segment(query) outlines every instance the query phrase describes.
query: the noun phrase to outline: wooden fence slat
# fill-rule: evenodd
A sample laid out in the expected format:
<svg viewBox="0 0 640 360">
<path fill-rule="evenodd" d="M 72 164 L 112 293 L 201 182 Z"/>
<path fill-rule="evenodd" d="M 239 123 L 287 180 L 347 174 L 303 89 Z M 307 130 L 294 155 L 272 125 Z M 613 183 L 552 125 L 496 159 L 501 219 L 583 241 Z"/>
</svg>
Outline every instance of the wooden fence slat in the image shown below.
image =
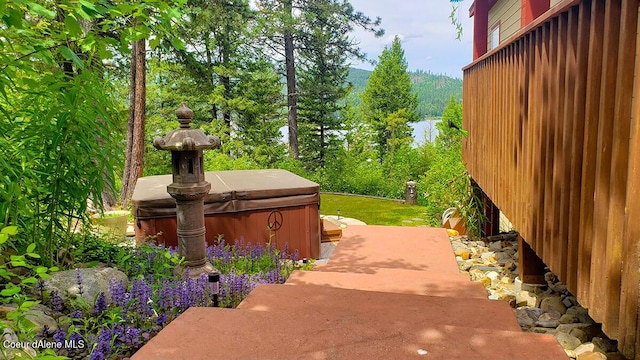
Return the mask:
<svg viewBox="0 0 640 360">
<path fill-rule="evenodd" d="M 545 164 L 545 157 L 547 143 L 546 138 L 546 125 L 544 121 L 544 114 L 543 107 L 539 105 L 549 97 L 545 94 L 546 79 L 545 80 L 546 50 L 546 29 L 549 25 L 544 25 L 539 28 L 536 46 L 537 47 L 535 68 L 537 72 L 536 81 L 536 100 L 533 104 L 537 108 L 536 113 L 536 134 L 534 170 L 536 172 L 538 182 L 536 188 L 536 195 L 534 200 L 536 204 L 536 236 L 534 240 L 536 246 L 534 250 L 541 259 L 543 256 L 544 244 L 546 240 L 544 234 L 544 190 L 545 173 L 546 169 Z"/>
<path fill-rule="evenodd" d="M 591 278 L 590 272 L 593 247 L 594 197 L 598 130 L 598 118 L 600 110 L 600 85 L 602 78 L 602 71 L 604 36 L 602 32 L 605 20 L 604 12 L 605 8 L 605 0 L 594 0 L 592 3 L 590 28 L 589 33 L 589 53 L 587 75 L 587 89 L 585 105 L 583 163 L 581 181 L 580 220 L 579 251 L 579 260 L 578 271 L 580 275 L 577 297 L 580 303 L 587 308 L 591 308 L 590 294 Z"/>
<path fill-rule="evenodd" d="M 576 260 L 568 256 L 569 242 L 568 234 L 569 222 L 569 203 L 571 172 L 571 150 L 573 138 L 572 133 L 574 125 L 572 115 L 573 111 L 574 95 L 573 91 L 576 72 L 576 61 L 577 23 L 578 7 L 573 7 L 560 19 L 565 19 L 565 29 L 562 34 L 564 54 L 560 59 L 562 63 L 561 66 L 565 69 L 563 82 L 564 86 L 560 92 L 565 96 L 562 100 L 563 106 L 561 115 L 563 124 L 562 128 L 561 155 L 562 162 L 558 182 L 556 183 L 560 190 L 560 212 L 558 215 L 558 230 L 561 254 L 561 271 L 560 276 L 567 284 L 570 276 L 567 270 L 570 265 L 568 265 Z"/>
<path fill-rule="evenodd" d="M 607 288 L 607 264 L 606 251 L 607 229 L 609 209 L 609 197 L 611 162 L 612 130 L 611 123 L 615 113 L 615 92 L 617 72 L 617 67 L 620 12 L 620 0 L 611 0 L 606 2 L 605 15 L 604 40 L 603 74 L 600 89 L 600 108 L 598 130 L 595 191 L 594 200 L 594 223 L 593 254 L 591 264 L 591 280 L 590 298 L 592 317 L 599 322 L 603 322 L 606 317 L 606 311 L 603 305 L 605 301 Z"/>
<path fill-rule="evenodd" d="M 639 286 L 640 282 L 640 251 L 639 247 L 640 231 L 640 186 L 640 66 L 637 52 L 640 48 L 640 36 L 638 36 L 636 43 L 635 76 L 634 81 L 632 123 L 630 127 L 630 143 L 627 186 L 625 219 L 623 241 L 623 255 L 620 310 L 619 314 L 620 322 L 619 331 L 621 336 L 618 337 L 619 348 L 625 357 L 632 358 L 640 353 L 639 325 L 639 318 L 638 311 L 640 292 Z M 640 22 L 637 29 L 640 35 Z"/>
<path fill-rule="evenodd" d="M 567 278 L 566 282 L 569 290 L 574 294 L 578 295 L 578 284 L 580 276 L 579 270 L 580 226 L 581 172 L 583 161 L 584 133 L 585 115 L 585 101 L 587 90 L 587 73 L 589 50 L 589 30 L 591 18 L 590 2 L 582 2 L 579 7 L 577 17 L 575 55 L 575 65 L 573 101 L 572 120 L 573 124 L 571 138 L 572 136 L 569 194 L 568 235 L 569 242 L 568 257 L 575 260 L 569 262 L 567 269 Z"/>
<path fill-rule="evenodd" d="M 548 49 L 546 56 L 543 56 L 544 81 L 543 86 L 543 102 L 538 106 L 544 106 L 545 109 L 543 121 L 545 132 L 543 136 L 546 141 L 546 145 L 544 149 L 544 165 L 545 171 L 543 192 L 544 196 L 543 209 L 544 213 L 543 230 L 544 242 L 542 254 L 542 258 L 547 259 L 547 266 L 554 266 L 555 261 L 553 250 L 552 226 L 553 218 L 553 203 L 555 200 L 553 190 L 553 163 L 555 130 L 552 109 L 556 109 L 557 105 L 557 95 L 555 92 L 554 63 L 552 59 L 556 56 L 556 52 L 557 44 L 556 39 L 553 35 L 557 30 L 557 19 L 553 18 L 549 27 L 542 28 L 547 30 L 543 40 L 545 45 L 542 47 Z"/>
<path fill-rule="evenodd" d="M 615 120 L 612 125 L 612 137 L 610 187 L 610 198 L 606 241 L 607 279 L 607 287 L 605 300 L 606 318 L 603 324 L 603 329 L 612 337 L 616 339 L 618 332 L 621 280 L 623 236 L 629 150 L 629 133 L 632 103 L 633 85 L 634 62 L 636 54 L 635 48 L 637 35 L 637 29 L 638 7 L 637 0 L 622 0 L 619 36 L 617 74 L 615 89 Z"/>
<path fill-rule="evenodd" d="M 554 150 L 552 154 L 553 175 L 551 179 L 553 198 L 551 230 L 553 244 L 551 250 L 553 255 L 552 260 L 552 264 L 546 264 L 552 267 L 553 272 L 562 279 L 566 279 L 566 241 L 562 238 L 561 231 L 561 222 L 564 204 L 562 199 L 568 190 L 561 185 L 563 181 L 562 176 L 565 165 L 566 158 L 563 145 L 565 128 L 567 127 L 564 110 L 565 106 L 565 82 L 567 69 L 565 65 L 566 60 L 567 38 L 567 26 L 568 18 L 567 13 L 562 13 L 558 18 L 558 25 L 556 33 L 556 53 L 554 57 L 555 75 L 554 89 L 555 93 L 554 97 L 556 105 L 552 119 L 554 119 Z"/>
</svg>

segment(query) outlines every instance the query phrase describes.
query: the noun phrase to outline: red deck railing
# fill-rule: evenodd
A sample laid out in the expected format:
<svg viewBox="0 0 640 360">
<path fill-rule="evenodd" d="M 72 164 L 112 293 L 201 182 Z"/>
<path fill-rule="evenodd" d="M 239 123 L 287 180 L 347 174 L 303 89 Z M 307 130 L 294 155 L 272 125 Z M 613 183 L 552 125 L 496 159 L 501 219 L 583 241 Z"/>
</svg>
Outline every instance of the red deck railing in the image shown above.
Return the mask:
<svg viewBox="0 0 640 360">
<path fill-rule="evenodd" d="M 463 145 L 464 158 L 470 174 L 487 195 L 508 218 L 539 257 L 564 281 L 595 320 L 602 323 L 605 334 L 619 341 L 619 348 L 626 357 L 640 357 L 640 337 L 638 333 L 640 270 L 639 252 L 640 232 L 640 64 L 637 52 L 639 38 L 638 21 L 639 0 L 567 0 L 550 10 L 493 51 L 464 68 L 464 128 L 470 132 Z"/>
</svg>

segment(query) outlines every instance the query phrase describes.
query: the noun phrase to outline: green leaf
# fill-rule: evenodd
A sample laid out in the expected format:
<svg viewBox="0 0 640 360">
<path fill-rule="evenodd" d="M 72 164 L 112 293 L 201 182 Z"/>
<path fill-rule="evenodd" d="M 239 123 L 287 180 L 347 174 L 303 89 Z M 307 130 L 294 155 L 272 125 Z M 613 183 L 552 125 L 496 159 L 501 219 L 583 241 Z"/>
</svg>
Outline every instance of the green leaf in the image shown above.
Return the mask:
<svg viewBox="0 0 640 360">
<path fill-rule="evenodd" d="M 170 41 L 173 47 L 178 50 L 185 50 L 185 48 L 184 44 L 181 40 L 177 38 L 172 36 L 171 38 L 170 36 Z"/>
<path fill-rule="evenodd" d="M 27 253 L 26 255 L 29 257 L 37 259 L 39 259 L 42 257 L 39 254 L 35 253 Z"/>
<path fill-rule="evenodd" d="M 4 227 L 0 232 L 0 233 L 10 235 L 16 235 L 18 231 L 18 227 L 16 226 L 6 226 L 8 227 Z"/>
<path fill-rule="evenodd" d="M 17 9 L 11 9 L 8 14 L 2 17 L 3 20 L 8 27 L 11 27 L 22 28 L 23 21 L 22 12 Z"/>
<path fill-rule="evenodd" d="M 0 245 L 4 244 L 8 239 L 8 235 L 6 234 L 4 234 L 0 233 Z"/>
<path fill-rule="evenodd" d="M 84 69 L 84 64 L 82 60 L 69 48 L 65 46 L 64 46 L 62 47 L 61 48 L 61 53 L 63 57 L 67 60 L 71 60 L 82 69 L 83 67 Z"/>
<path fill-rule="evenodd" d="M 154 37 L 149 40 L 149 47 L 152 49 L 156 49 L 157 47 L 160 43 L 160 39 L 158 37 Z"/>
<path fill-rule="evenodd" d="M 26 250 L 27 253 L 31 253 L 35 250 L 36 246 L 36 245 L 37 244 L 33 243 L 29 245 Z"/>
<path fill-rule="evenodd" d="M 53 19 L 55 16 L 55 12 L 52 11 L 34 2 L 30 2 L 29 10 L 30 12 L 38 15 L 48 17 L 46 18 Z"/>
<path fill-rule="evenodd" d="M 70 16 L 66 16 L 65 19 L 65 24 L 66 28 L 69 32 L 70 35 L 75 36 L 79 36 L 83 35 L 83 31 L 82 28 L 78 22 L 74 17 Z"/>
<path fill-rule="evenodd" d="M 20 309 L 28 310 L 31 307 L 40 303 L 40 301 L 25 301 L 20 305 Z"/>
<path fill-rule="evenodd" d="M 26 284 L 34 284 L 38 282 L 38 280 L 34 277 L 28 277 L 30 278 L 23 279 L 21 283 Z"/>
<path fill-rule="evenodd" d="M 15 286 L 17 287 L 7 288 L 9 289 L 3 289 L 1 292 L 0 290 L 0 295 L 7 297 L 9 297 L 19 293 L 21 289 L 20 288 L 20 287 Z"/>
<path fill-rule="evenodd" d="M 83 0 L 81 0 L 79 1 L 81 5 L 94 11 L 97 11 L 96 7 L 90 2 Z"/>
</svg>

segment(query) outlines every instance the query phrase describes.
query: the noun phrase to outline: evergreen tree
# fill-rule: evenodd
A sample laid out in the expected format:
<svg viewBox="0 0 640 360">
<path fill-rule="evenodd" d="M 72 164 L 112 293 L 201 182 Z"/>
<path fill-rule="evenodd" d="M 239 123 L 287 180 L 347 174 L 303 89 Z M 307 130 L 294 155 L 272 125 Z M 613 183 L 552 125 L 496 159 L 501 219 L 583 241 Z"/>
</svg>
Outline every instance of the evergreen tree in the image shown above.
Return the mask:
<svg viewBox="0 0 640 360">
<path fill-rule="evenodd" d="M 448 104 L 443 113 L 442 120 L 437 123 L 436 127 L 438 130 L 438 135 L 436 138 L 436 145 L 441 148 L 446 149 L 454 149 L 461 153 L 461 145 L 462 133 L 458 130 L 450 127 L 448 122 L 450 122 L 456 125 L 460 128 L 462 128 L 462 105 L 457 102 L 452 95 Z"/>
<path fill-rule="evenodd" d="M 305 21 L 311 15 L 323 13 L 328 14 L 335 19 L 332 24 L 346 30 L 345 34 L 351 31 L 356 26 L 375 33 L 376 36 L 380 36 L 385 32 L 378 28 L 381 21 L 379 17 L 373 20 L 363 14 L 354 10 L 351 4 L 345 0 L 262 0 L 257 2 L 259 10 L 258 24 L 257 28 L 260 29 L 262 42 L 275 61 L 280 62 L 283 68 L 282 72 L 286 79 L 289 140 L 290 155 L 294 158 L 299 158 L 298 131 L 298 80 L 297 61 L 298 51 L 314 36 L 315 28 Z M 365 57 L 354 41 L 348 41 L 343 43 L 342 51 L 346 56 L 364 59 Z"/>
<path fill-rule="evenodd" d="M 392 135 L 388 128 L 388 121 L 391 114 L 404 110 L 403 117 L 408 122 L 414 122 L 418 120 L 419 116 L 416 110 L 418 105 L 417 95 L 413 93 L 411 81 L 407 69 L 407 63 L 404 56 L 404 51 L 401 46 L 399 37 L 395 37 L 391 46 L 384 49 L 375 68 L 368 81 L 367 86 L 361 96 L 361 109 L 364 120 L 371 125 L 376 133 L 376 141 L 379 148 L 381 158 L 388 150 L 388 141 Z M 393 119 L 398 120 L 395 115 Z"/>
<path fill-rule="evenodd" d="M 263 167 L 272 167 L 285 155 L 285 146 L 280 140 L 282 136 L 280 128 L 286 124 L 285 117 L 282 111 L 284 101 L 282 93 L 282 86 L 280 78 L 269 62 L 263 61 L 252 65 L 243 75 L 238 83 L 237 90 L 242 96 L 231 102 L 230 106 L 238 112 L 238 117 L 236 126 L 239 138 L 243 141 L 242 153 L 253 159 L 256 163 Z"/>
<path fill-rule="evenodd" d="M 343 129 L 342 111 L 345 107 L 345 98 L 349 90 L 346 80 L 348 73 L 347 55 L 343 50 L 351 45 L 347 34 L 348 30 L 348 24 L 342 21 L 336 14 L 335 5 L 321 0 L 309 1 L 309 5 L 317 10 L 305 14 L 305 23 L 310 29 L 309 33 L 302 39 L 300 53 L 301 64 L 299 113 L 300 117 L 300 151 L 307 168 L 315 169 L 319 167 L 324 168 L 326 158 L 336 151 L 342 144 L 338 131 Z"/>
<path fill-rule="evenodd" d="M 253 15 L 247 0 L 210 1 L 199 0 L 189 0 L 188 8 L 185 12 L 186 23 L 178 32 L 187 47 L 181 48 L 171 47 L 175 56 L 173 60 L 182 63 L 197 83 L 199 88 L 210 100 L 210 119 L 222 119 L 230 129 L 232 118 L 232 113 L 227 103 L 236 96 L 235 92 L 236 80 L 245 65 L 252 58 L 250 51 L 253 42 L 247 30 L 249 22 Z"/>
</svg>

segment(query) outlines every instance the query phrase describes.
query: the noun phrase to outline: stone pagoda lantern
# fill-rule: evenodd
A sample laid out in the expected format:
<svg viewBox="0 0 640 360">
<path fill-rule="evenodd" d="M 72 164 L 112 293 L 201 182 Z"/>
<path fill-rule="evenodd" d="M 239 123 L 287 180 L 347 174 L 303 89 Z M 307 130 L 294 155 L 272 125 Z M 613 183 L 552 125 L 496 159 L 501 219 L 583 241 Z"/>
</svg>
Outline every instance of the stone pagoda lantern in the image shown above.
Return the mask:
<svg viewBox="0 0 640 360">
<path fill-rule="evenodd" d="M 176 201 L 177 233 L 179 254 L 184 257 L 191 277 L 196 277 L 204 273 L 210 273 L 215 270 L 206 258 L 206 252 L 204 210 L 204 198 L 209 192 L 212 185 L 205 180 L 204 173 L 203 150 L 216 148 L 221 144 L 218 137 L 205 135 L 200 129 L 193 129 L 189 126 L 193 116 L 193 112 L 183 102 L 176 112 L 181 128 L 169 132 L 164 138 L 156 137 L 153 142 L 154 147 L 160 150 L 171 151 L 172 161 L 173 182 L 167 186 L 167 191 Z"/>
</svg>

